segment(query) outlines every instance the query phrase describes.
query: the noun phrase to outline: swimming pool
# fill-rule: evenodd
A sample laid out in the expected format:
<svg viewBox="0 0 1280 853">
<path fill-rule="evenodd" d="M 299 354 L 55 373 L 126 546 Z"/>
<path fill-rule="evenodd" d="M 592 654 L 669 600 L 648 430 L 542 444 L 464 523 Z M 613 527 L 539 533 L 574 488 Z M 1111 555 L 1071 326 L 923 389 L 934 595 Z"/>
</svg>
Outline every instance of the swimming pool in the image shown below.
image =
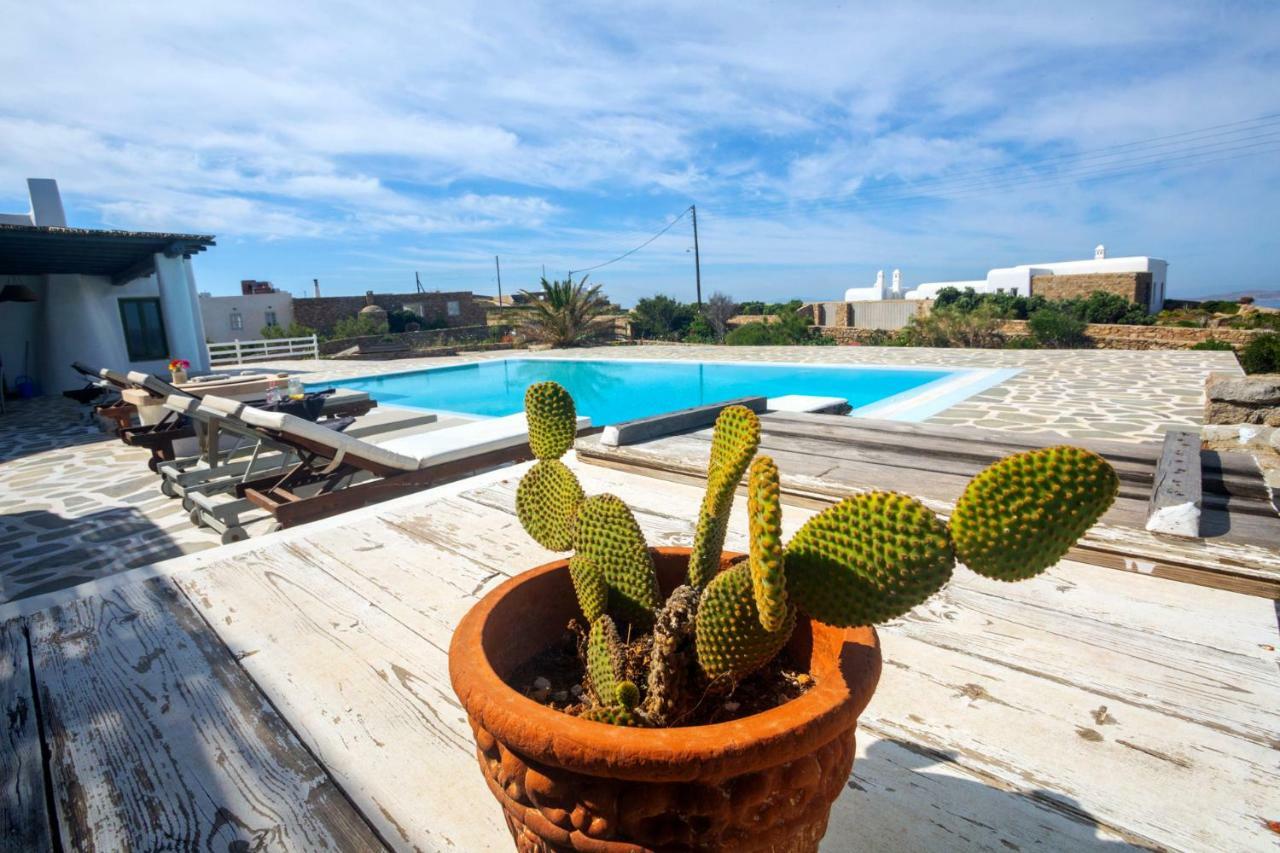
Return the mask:
<svg viewBox="0 0 1280 853">
<path fill-rule="evenodd" d="M 778 396 L 793 394 L 842 397 L 861 415 L 917 421 L 995 383 L 1014 371 L 926 369 L 886 367 L 756 364 L 662 360 L 577 360 L 554 358 L 513 358 L 323 383 L 323 387 L 336 386 L 366 391 L 382 404 L 483 416 L 500 416 L 522 411 L 524 390 L 535 381 L 554 380 L 572 392 L 579 411 L 600 426 L 747 395 Z"/>
</svg>

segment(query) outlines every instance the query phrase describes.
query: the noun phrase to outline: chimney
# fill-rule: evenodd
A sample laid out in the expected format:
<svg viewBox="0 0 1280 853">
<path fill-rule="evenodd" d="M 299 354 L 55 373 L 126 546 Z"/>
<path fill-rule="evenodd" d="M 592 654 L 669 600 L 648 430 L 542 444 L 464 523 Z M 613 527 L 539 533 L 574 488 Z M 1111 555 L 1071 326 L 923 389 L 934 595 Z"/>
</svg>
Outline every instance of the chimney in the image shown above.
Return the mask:
<svg viewBox="0 0 1280 853">
<path fill-rule="evenodd" d="M 372 290 L 367 290 L 365 296 L 366 306 L 370 306 L 374 305 L 374 295 Z"/>
<path fill-rule="evenodd" d="M 32 225 L 67 227 L 65 214 L 56 180 L 52 179 L 30 178 L 27 181 L 31 206 Z"/>
<path fill-rule="evenodd" d="M 315 298 L 320 298 L 320 286 L 317 278 L 313 278 L 313 282 L 314 294 Z"/>
</svg>

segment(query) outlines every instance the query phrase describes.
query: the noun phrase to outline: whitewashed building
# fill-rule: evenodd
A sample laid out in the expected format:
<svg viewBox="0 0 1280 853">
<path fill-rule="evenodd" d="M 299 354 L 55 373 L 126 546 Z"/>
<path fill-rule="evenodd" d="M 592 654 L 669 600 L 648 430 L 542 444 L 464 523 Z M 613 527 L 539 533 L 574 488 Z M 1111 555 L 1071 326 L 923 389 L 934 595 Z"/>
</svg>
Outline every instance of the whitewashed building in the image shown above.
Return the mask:
<svg viewBox="0 0 1280 853">
<path fill-rule="evenodd" d="M 261 339 L 263 330 L 268 327 L 288 327 L 293 321 L 292 295 L 286 292 L 275 291 L 268 293 L 244 293 L 234 296 L 216 296 L 206 293 L 200 293 L 200 303 L 206 340 L 212 344 L 239 340 L 244 341 Z"/>
<path fill-rule="evenodd" d="M 1143 256 L 1107 258 L 1105 247 L 1098 245 L 1092 259 L 1024 264 L 1012 267 L 990 269 L 984 279 L 920 283 L 908 291 L 901 290 L 899 270 L 895 270 L 893 288 L 885 290 L 882 270 L 877 276 L 876 285 L 845 290 L 845 302 L 876 301 L 888 299 L 926 300 L 935 298 L 942 289 L 950 287 L 962 290 L 970 288 L 979 293 L 1009 293 L 1029 297 L 1035 290 L 1038 279 L 1042 293 L 1053 292 L 1055 299 L 1073 283 L 1083 292 L 1101 288 L 1084 277 L 1135 275 L 1135 287 L 1145 291 L 1148 297 L 1136 299 L 1146 304 L 1150 313 L 1157 313 L 1164 305 L 1168 264 L 1165 260 Z"/>
<path fill-rule="evenodd" d="M 0 215 L 0 283 L 25 293 L 24 301 L 0 303 L 0 353 L 9 382 L 23 374 L 39 382 L 45 394 L 80 387 L 84 380 L 69 367 L 77 359 L 96 367 L 163 373 L 171 356 L 188 360 L 193 370 L 208 370 L 208 356 L 191 258 L 216 243 L 210 235 L 69 228 L 57 185 L 52 179 L 28 179 L 29 212 Z"/>
</svg>

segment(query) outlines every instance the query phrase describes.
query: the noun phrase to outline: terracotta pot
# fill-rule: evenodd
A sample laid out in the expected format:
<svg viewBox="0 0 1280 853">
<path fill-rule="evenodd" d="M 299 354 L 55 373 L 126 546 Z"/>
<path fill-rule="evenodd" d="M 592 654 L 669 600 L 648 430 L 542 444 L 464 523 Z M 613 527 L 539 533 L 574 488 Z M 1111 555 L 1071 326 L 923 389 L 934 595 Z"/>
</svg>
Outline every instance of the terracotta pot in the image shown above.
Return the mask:
<svg viewBox="0 0 1280 853">
<path fill-rule="evenodd" d="M 831 804 L 842 791 L 853 763 L 856 720 L 875 690 L 882 666 L 874 628 L 840 629 L 801 620 L 790 643 L 793 655 L 807 663 L 816 685 L 803 696 L 766 712 L 723 724 L 663 729 L 634 729 L 581 720 L 543 706 L 513 690 L 504 680 L 533 654 L 552 645 L 579 612 L 565 561 L 560 559 L 502 583 L 470 610 L 455 631 L 449 653 L 451 682 L 472 724 L 481 770 L 502 807 L 519 851 L 753 850 L 814 851 L 825 832 Z M 688 548 L 652 548 L 664 595 L 685 579 Z"/>
</svg>

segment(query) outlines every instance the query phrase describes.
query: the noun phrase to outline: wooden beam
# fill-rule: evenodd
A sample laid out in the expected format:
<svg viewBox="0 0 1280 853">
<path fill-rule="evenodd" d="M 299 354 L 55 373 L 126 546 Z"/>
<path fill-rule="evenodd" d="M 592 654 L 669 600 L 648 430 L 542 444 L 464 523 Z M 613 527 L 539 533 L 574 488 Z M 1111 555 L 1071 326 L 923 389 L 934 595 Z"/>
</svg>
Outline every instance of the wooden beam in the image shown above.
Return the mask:
<svg viewBox="0 0 1280 853">
<path fill-rule="evenodd" d="M 1162 451 L 1156 467 L 1145 529 L 1154 533 L 1190 538 L 1199 537 L 1202 504 L 1201 439 L 1198 430 L 1169 429 L 1165 435 Z"/>
<path fill-rule="evenodd" d="M 135 280 L 152 274 L 155 270 L 154 255 L 147 255 L 112 275 L 111 283 L 116 286 L 122 286 Z"/>
<path fill-rule="evenodd" d="M 702 428 L 713 424 L 721 411 L 730 405 L 742 405 L 757 413 L 765 412 L 768 399 L 762 396 L 750 396 L 681 410 L 606 426 L 601 441 L 608 446 L 626 445 L 684 431 Z"/>
<path fill-rule="evenodd" d="M 0 849 L 38 853 L 53 850 L 45 789 L 45 776 L 27 644 L 20 620 L 14 619 L 0 626 L 0 717 L 4 724 L 4 748 L 0 748 L 0 784 L 4 793 L 0 797 Z"/>
</svg>

